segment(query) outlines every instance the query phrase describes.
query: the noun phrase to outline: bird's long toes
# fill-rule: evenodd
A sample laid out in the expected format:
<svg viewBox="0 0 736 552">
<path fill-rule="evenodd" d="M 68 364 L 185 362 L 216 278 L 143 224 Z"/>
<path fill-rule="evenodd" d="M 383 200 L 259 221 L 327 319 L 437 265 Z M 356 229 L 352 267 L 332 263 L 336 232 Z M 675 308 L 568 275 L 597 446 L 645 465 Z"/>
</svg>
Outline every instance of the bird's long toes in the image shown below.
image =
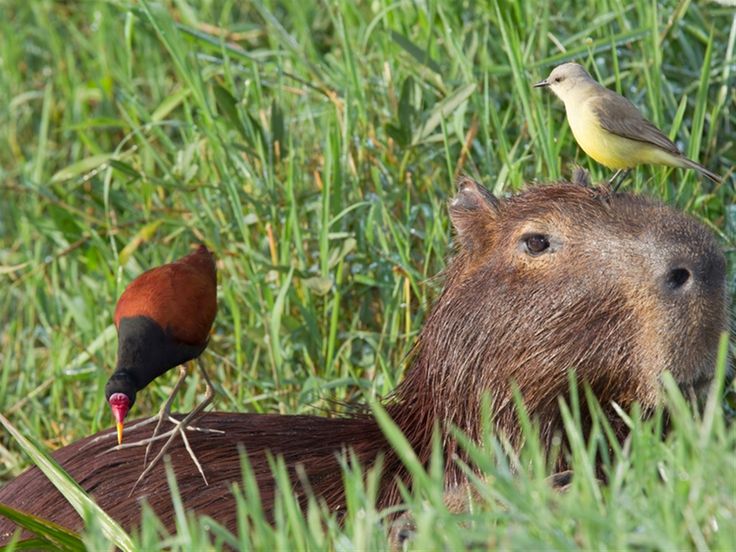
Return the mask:
<svg viewBox="0 0 736 552">
<path fill-rule="evenodd" d="M 181 437 L 188 452 L 192 460 L 201 476 L 203 480 L 205 485 L 208 486 L 208 482 L 203 469 L 189 442 L 184 429 L 180 428 Z"/>
<path fill-rule="evenodd" d="M 138 447 L 142 446 L 147 445 L 153 442 L 168 438 L 175 432 L 176 432 L 178 428 L 173 429 L 147 438 L 132 442 L 127 442 L 113 447 L 108 450 L 120 450 L 125 448 Z"/>
<path fill-rule="evenodd" d="M 111 439 L 116 437 L 117 433 L 114 429 L 109 431 L 92 439 L 80 447 L 79 451 L 86 449 L 86 448 L 103 441 Z"/>
<path fill-rule="evenodd" d="M 195 431 L 204 433 L 221 434 L 225 434 L 225 431 L 217 429 L 200 427 L 187 424 L 186 429 L 188 431 Z M 177 426 L 181 427 L 182 421 L 178 420 L 170 415 L 169 417 L 169 421 Z"/>
<path fill-rule="evenodd" d="M 117 437 L 116 429 L 110 429 L 110 430 L 92 439 L 83 445 L 79 450 L 83 450 L 88 447 L 103 441 L 112 439 Z M 144 426 L 148 425 L 158 418 L 154 416 L 141 421 L 135 424 L 126 427 L 125 429 L 129 432 Z M 106 450 L 105 452 L 112 450 L 119 450 L 120 445 L 116 445 L 116 446 Z"/>
</svg>

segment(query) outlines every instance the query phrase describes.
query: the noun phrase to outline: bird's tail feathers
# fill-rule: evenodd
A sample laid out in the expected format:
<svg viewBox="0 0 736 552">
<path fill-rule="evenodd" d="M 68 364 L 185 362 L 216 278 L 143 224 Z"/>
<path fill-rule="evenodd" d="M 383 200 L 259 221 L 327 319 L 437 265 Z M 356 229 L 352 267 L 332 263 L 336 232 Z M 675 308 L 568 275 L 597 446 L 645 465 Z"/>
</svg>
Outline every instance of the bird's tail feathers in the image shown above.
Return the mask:
<svg viewBox="0 0 736 552">
<path fill-rule="evenodd" d="M 722 183 L 723 180 L 722 177 L 714 173 L 702 165 L 683 156 L 682 158 L 683 167 L 694 169 L 696 170 L 714 182 L 718 184 Z"/>
</svg>

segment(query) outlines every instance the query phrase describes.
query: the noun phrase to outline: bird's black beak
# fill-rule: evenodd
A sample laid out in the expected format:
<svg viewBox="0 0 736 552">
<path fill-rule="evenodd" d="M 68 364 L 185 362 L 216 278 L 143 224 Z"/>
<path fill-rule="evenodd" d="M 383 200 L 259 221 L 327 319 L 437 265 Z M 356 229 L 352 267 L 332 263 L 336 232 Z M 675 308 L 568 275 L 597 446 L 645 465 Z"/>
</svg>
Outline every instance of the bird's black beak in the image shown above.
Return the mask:
<svg viewBox="0 0 736 552">
<path fill-rule="evenodd" d="M 549 81 L 546 79 L 544 80 L 543 80 L 534 84 L 533 85 L 534 88 L 537 88 L 546 87 L 550 85 Z"/>
</svg>

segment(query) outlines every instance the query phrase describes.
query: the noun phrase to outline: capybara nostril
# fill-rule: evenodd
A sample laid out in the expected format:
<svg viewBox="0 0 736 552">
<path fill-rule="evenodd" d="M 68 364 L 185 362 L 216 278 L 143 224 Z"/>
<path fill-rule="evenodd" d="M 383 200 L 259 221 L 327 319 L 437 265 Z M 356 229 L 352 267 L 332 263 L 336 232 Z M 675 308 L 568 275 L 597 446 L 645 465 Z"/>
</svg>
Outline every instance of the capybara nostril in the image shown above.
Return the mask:
<svg viewBox="0 0 736 552">
<path fill-rule="evenodd" d="M 665 272 L 661 277 L 660 284 L 665 292 L 674 294 L 693 293 L 697 295 L 704 293 L 709 295 L 721 293 L 725 278 L 725 258 L 721 255 L 704 249 L 703 251 L 669 260 L 665 266 Z"/>
</svg>

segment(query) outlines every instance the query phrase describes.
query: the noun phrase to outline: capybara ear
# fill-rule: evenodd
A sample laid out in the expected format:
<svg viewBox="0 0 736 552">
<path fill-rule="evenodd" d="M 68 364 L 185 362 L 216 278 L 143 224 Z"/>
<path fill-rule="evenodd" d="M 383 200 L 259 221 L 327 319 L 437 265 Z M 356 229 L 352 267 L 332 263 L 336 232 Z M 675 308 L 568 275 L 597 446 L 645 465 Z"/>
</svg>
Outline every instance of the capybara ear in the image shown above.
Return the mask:
<svg viewBox="0 0 736 552">
<path fill-rule="evenodd" d="M 457 180 L 458 192 L 449 205 L 450 218 L 461 242 L 466 247 L 473 249 L 488 238 L 489 224 L 495 216 L 500 202 L 492 193 L 479 183 L 468 177 L 462 176 Z"/>
<path fill-rule="evenodd" d="M 591 187 L 592 185 L 591 179 L 588 171 L 579 165 L 574 165 L 573 167 L 572 178 L 571 182 L 574 184 L 586 187 Z"/>
</svg>

